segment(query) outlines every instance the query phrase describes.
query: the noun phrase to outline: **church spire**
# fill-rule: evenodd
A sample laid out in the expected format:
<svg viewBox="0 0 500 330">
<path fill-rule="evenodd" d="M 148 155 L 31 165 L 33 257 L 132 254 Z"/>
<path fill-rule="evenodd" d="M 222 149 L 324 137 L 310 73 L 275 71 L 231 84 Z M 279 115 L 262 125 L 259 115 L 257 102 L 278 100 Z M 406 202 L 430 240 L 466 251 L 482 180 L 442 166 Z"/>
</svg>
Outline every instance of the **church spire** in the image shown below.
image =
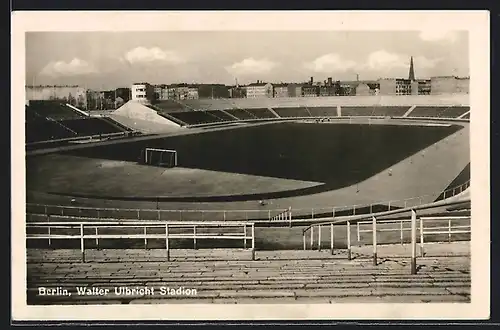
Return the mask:
<svg viewBox="0 0 500 330">
<path fill-rule="evenodd" d="M 413 57 L 411 56 L 410 62 L 409 75 L 409 80 L 411 81 L 415 81 L 415 77 L 413 61 Z"/>
</svg>

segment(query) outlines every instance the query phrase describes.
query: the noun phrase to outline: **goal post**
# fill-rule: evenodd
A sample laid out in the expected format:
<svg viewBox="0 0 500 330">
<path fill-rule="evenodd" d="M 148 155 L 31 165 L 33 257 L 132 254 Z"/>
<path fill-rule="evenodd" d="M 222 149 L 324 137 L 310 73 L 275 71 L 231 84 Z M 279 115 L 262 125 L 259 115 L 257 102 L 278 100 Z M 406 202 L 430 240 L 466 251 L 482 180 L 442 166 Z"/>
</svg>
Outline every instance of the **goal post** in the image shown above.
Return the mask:
<svg viewBox="0 0 500 330">
<path fill-rule="evenodd" d="M 148 165 L 164 167 L 177 167 L 178 163 L 177 151 L 169 149 L 149 148 L 145 148 L 143 151 L 143 157 L 141 157 L 144 164 Z"/>
</svg>

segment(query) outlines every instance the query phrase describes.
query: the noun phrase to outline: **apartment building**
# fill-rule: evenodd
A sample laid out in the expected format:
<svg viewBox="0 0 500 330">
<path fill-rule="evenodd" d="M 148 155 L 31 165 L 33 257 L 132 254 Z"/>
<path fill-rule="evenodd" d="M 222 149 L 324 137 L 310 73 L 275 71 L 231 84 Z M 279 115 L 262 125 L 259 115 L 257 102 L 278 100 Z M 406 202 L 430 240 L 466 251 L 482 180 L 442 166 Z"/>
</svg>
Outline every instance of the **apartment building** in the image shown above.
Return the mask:
<svg viewBox="0 0 500 330">
<path fill-rule="evenodd" d="M 154 87 L 151 84 L 143 82 L 144 83 L 134 83 L 131 87 L 131 100 L 137 101 L 145 103 L 150 103 L 154 101 L 155 91 Z"/>
<path fill-rule="evenodd" d="M 435 77 L 431 77 L 430 81 L 431 87 L 431 94 L 437 95 L 442 94 L 452 94 L 456 93 L 461 94 L 469 94 L 469 89 L 470 79 L 467 77 L 463 78 L 452 76 L 437 76 Z"/>
<path fill-rule="evenodd" d="M 288 97 L 288 84 L 281 83 L 279 84 L 275 84 L 273 85 L 274 89 L 274 97 L 279 98 L 284 97 Z"/>
<path fill-rule="evenodd" d="M 246 91 L 246 97 L 249 98 L 261 98 L 265 97 L 272 98 L 274 93 L 273 92 L 273 85 L 269 83 L 266 83 L 258 81 L 256 83 L 252 83 L 248 85 L 245 87 Z"/>
</svg>

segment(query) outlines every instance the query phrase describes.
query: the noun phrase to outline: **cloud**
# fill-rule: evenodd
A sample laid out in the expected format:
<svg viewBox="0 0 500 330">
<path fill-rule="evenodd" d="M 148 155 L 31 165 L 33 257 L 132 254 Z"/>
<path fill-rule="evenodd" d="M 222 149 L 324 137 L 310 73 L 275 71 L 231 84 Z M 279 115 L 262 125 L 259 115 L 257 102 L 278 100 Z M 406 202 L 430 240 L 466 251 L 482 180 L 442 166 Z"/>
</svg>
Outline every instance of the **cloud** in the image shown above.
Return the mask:
<svg viewBox="0 0 500 330">
<path fill-rule="evenodd" d="M 225 67 L 228 72 L 234 75 L 257 74 L 261 74 L 268 73 L 279 64 L 266 59 L 257 60 L 253 58 L 247 58 L 239 62 L 235 63 L 230 66 Z"/>
<path fill-rule="evenodd" d="M 379 50 L 369 54 L 365 66 L 366 67 L 372 70 L 382 70 L 400 67 L 408 67 L 406 61 L 410 58 L 404 57 L 399 54 L 393 53 L 388 52 L 384 50 Z"/>
<path fill-rule="evenodd" d="M 438 30 L 434 30 L 430 29 L 428 30 L 424 30 L 420 31 L 419 36 L 421 40 L 434 42 L 439 41 L 445 41 L 454 42 L 458 39 L 458 35 L 457 31 Z"/>
<path fill-rule="evenodd" d="M 384 71 L 394 69 L 405 68 L 409 68 L 410 55 L 404 54 L 393 53 L 382 50 L 378 50 L 368 55 L 367 61 L 363 68 L 372 70 L 377 71 Z M 430 68 L 434 67 L 444 59 L 441 58 L 429 59 L 423 56 L 414 57 L 414 66 L 417 68 Z"/>
<path fill-rule="evenodd" d="M 119 59 L 123 62 L 127 62 L 131 64 L 145 63 L 156 62 L 156 61 L 161 62 L 172 64 L 177 64 L 184 63 L 185 59 L 175 52 L 167 50 L 163 50 L 157 47 L 150 48 L 140 47 L 136 47 L 125 54 L 123 58 Z"/>
<path fill-rule="evenodd" d="M 41 71 L 40 74 L 42 75 L 54 77 L 61 76 L 70 76 L 91 74 L 97 72 L 97 69 L 90 63 L 86 61 L 82 60 L 78 58 L 74 58 L 69 62 L 60 61 L 48 63 Z"/>
<path fill-rule="evenodd" d="M 441 58 L 429 59 L 423 56 L 417 56 L 419 57 L 414 57 L 414 66 L 418 67 L 419 68 L 433 68 L 437 66 L 437 65 L 445 59 Z"/>
<path fill-rule="evenodd" d="M 356 67 L 357 63 L 354 61 L 346 59 L 342 59 L 339 54 L 330 53 L 319 57 L 312 61 L 304 64 L 305 67 L 315 72 L 331 72 L 340 71 L 342 72 L 347 71 Z"/>
</svg>

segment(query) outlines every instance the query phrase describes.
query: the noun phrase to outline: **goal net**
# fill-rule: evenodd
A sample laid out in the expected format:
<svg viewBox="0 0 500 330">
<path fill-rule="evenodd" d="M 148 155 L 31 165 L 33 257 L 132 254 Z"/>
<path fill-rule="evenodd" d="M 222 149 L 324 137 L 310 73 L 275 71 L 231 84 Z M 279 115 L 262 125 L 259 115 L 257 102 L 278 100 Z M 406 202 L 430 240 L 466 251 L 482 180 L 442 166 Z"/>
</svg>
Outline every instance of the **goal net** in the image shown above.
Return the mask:
<svg viewBox="0 0 500 330">
<path fill-rule="evenodd" d="M 142 153 L 142 160 L 144 164 L 149 165 L 163 167 L 173 167 L 177 166 L 177 154 L 176 150 L 163 149 L 151 148 L 145 148 Z"/>
</svg>

